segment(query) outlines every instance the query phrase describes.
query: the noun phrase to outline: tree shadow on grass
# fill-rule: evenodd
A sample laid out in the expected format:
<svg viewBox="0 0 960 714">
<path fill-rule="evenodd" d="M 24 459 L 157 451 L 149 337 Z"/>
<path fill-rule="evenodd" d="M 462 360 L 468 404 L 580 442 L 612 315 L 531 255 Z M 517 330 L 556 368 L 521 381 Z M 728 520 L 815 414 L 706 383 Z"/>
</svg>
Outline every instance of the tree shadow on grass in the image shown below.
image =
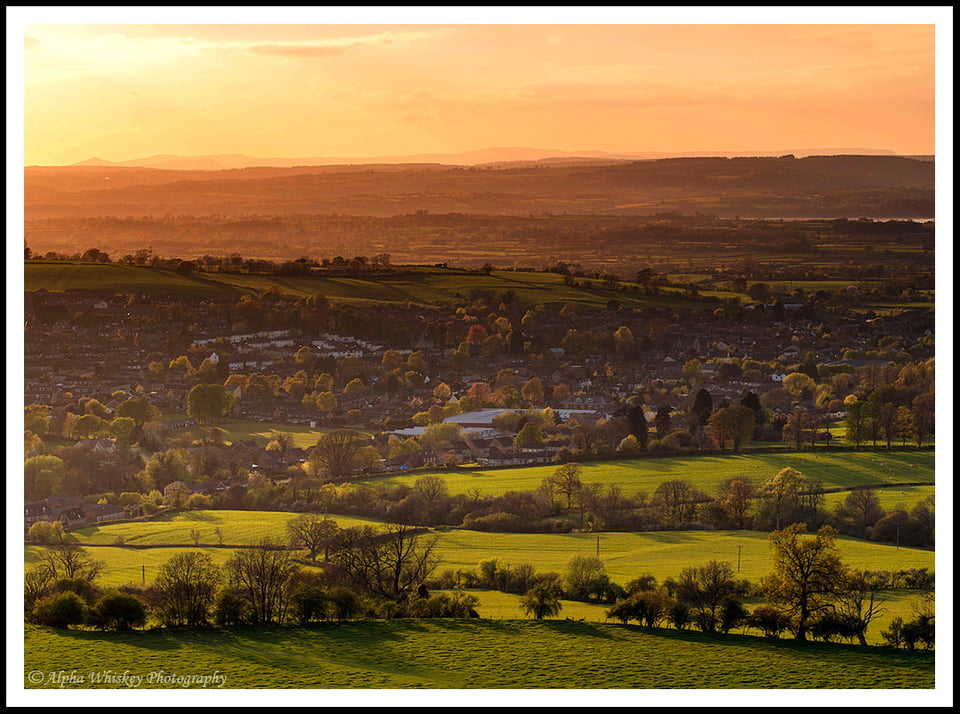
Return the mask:
<svg viewBox="0 0 960 714">
<path fill-rule="evenodd" d="M 881 646 L 840 643 L 829 643 L 811 640 L 801 641 L 790 638 L 775 638 L 741 634 L 729 634 L 709 633 L 696 630 L 679 630 L 663 627 L 647 627 L 630 624 L 618 624 L 614 626 L 649 636 L 676 641 L 710 645 L 748 647 L 762 647 L 780 651 L 785 651 L 812 657 L 855 656 L 859 657 L 870 656 L 882 658 L 884 665 L 899 666 L 913 668 L 926 662 L 933 663 L 934 652 L 910 651 Z"/>
</svg>

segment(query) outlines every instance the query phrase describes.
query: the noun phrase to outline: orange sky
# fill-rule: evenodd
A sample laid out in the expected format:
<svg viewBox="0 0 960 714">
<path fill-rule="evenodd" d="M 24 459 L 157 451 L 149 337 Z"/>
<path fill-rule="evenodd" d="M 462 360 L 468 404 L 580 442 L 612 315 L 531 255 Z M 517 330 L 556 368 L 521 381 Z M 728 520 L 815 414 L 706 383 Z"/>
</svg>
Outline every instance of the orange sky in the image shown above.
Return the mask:
<svg viewBox="0 0 960 714">
<path fill-rule="evenodd" d="M 934 25 L 528 25 L 164 25 L 26 25 L 24 29 L 25 164 L 65 164 L 97 156 L 114 162 L 161 153 L 185 155 L 240 153 L 258 157 L 363 156 L 461 151 L 496 146 L 618 151 L 754 151 L 841 147 L 885 149 L 907 154 L 934 153 Z"/>
</svg>

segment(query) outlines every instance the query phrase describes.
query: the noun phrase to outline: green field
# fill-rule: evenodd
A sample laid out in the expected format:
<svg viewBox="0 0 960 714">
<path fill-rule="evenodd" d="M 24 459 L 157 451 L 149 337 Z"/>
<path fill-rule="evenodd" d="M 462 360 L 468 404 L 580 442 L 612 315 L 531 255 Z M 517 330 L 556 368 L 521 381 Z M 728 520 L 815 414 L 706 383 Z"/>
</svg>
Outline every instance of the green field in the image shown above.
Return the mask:
<svg viewBox="0 0 960 714">
<path fill-rule="evenodd" d="M 703 456 L 699 455 L 662 457 L 587 463 L 582 464 L 582 482 L 587 483 L 617 484 L 630 496 L 641 490 L 651 495 L 660 483 L 683 478 L 711 496 L 725 479 L 746 476 L 756 485 L 776 475 L 782 468 L 790 466 L 809 476 L 822 479 L 826 488 L 865 485 L 889 485 L 908 482 L 934 482 L 934 452 L 905 450 L 885 452 L 800 452 Z M 544 477 L 556 471 L 557 465 L 498 469 L 465 469 L 435 472 L 445 478 L 451 494 L 465 493 L 478 488 L 484 496 L 502 495 L 508 491 L 536 490 Z M 380 477 L 355 481 L 358 485 L 403 484 L 410 486 L 425 473 Z"/>
<path fill-rule="evenodd" d="M 268 511 L 216 510 L 197 510 L 165 514 L 143 521 L 135 521 L 92 526 L 71 531 L 71 535 L 82 544 L 114 544 L 118 536 L 123 538 L 125 544 L 132 545 L 178 544 L 193 545 L 192 530 L 200 533 L 200 545 L 220 544 L 222 535 L 222 543 L 230 545 L 255 545 L 265 538 L 283 542 L 287 540 L 286 523 L 299 514 L 288 512 Z M 380 525 L 378 520 L 345 516 L 332 516 L 343 528 L 361 525 Z M 220 537 L 215 531 L 220 528 Z"/>
<path fill-rule="evenodd" d="M 623 585 L 640 575 L 651 574 L 661 581 L 669 577 L 676 578 L 684 567 L 702 565 L 712 560 L 729 561 L 736 571 L 739 551 L 740 577 L 757 582 L 773 568 L 768 533 L 752 531 L 671 531 L 638 533 L 522 534 L 488 533 L 464 530 L 452 530 L 442 534 L 439 544 L 442 560 L 438 569 L 474 569 L 480 560 L 497 558 L 505 565 L 533 564 L 538 571 L 563 572 L 571 558 L 578 555 L 595 556 L 599 538 L 600 556 L 612 581 Z M 935 568 L 935 552 L 928 550 L 901 547 L 839 536 L 837 542 L 845 562 L 853 567 L 872 570 L 896 570 L 915 567 Z"/>
<path fill-rule="evenodd" d="M 935 486 L 900 486 L 892 488 L 878 489 L 875 492 L 883 509 L 889 513 L 899 509 L 909 512 L 915 506 L 930 496 L 935 495 Z M 824 510 L 832 512 L 837 504 L 842 503 L 850 492 L 824 494 Z"/>
<path fill-rule="evenodd" d="M 184 687 L 179 684 L 149 683 L 150 672 L 226 676 L 224 688 L 330 689 L 353 688 L 393 689 L 418 688 L 463 689 L 871 689 L 934 688 L 934 655 L 875 648 L 774 641 L 743 635 L 717 636 L 694 632 L 586 622 L 500 620 L 391 620 L 295 627 L 250 627 L 227 630 L 157 630 L 131 633 L 65 632 L 29 625 L 25 628 L 25 687 L 57 687 L 49 683 L 31 684 L 26 673 L 108 671 L 143 676 L 140 688 Z M 87 682 L 69 688 L 117 687 Z"/>
<path fill-rule="evenodd" d="M 918 591 L 904 590 L 888 590 L 880 593 L 882 611 L 871 624 L 866 634 L 867 644 L 878 645 L 883 643 L 882 633 L 897 616 L 906 620 L 914 618 L 913 606 L 919 599 Z M 485 619 L 515 620 L 526 616 L 520 605 L 521 596 L 500 591 L 471 589 L 466 592 L 479 598 L 478 613 Z M 610 606 L 569 600 L 561 600 L 562 608 L 556 619 L 565 619 L 582 620 L 588 622 L 614 622 L 605 616 Z M 761 598 L 750 598 L 744 601 L 749 610 L 764 602 Z M 736 631 L 740 634 L 761 635 L 759 631 L 744 627 Z"/>
<path fill-rule="evenodd" d="M 480 560 L 498 558 L 504 566 L 529 563 L 539 571 L 562 571 L 575 555 L 596 555 L 599 540 L 601 558 L 612 581 L 623 585 L 642 574 L 652 574 L 660 580 L 678 576 L 682 568 L 715 560 L 728 561 L 736 568 L 739 556 L 740 577 L 757 582 L 772 568 L 768 534 L 754 531 L 674 531 L 631 533 L 580 533 L 540 534 L 494 533 L 442 528 L 437 548 L 440 560 L 436 573 L 449 569 L 474 570 Z M 255 544 L 265 537 L 285 543 L 287 522 L 296 514 L 281 512 L 219 511 L 189 511 L 150 521 L 108 524 L 72 531 L 79 543 L 98 546 L 89 548 L 90 556 L 108 564 L 100 580 L 109 585 L 140 582 L 145 570 L 148 583 L 162 564 L 179 551 L 194 549 L 191 530 L 199 530 L 201 549 L 221 564 L 232 554 L 230 548 L 208 547 L 219 543 L 214 528 L 221 527 L 225 545 Z M 902 547 L 840 536 L 838 542 L 845 561 L 852 567 L 874 570 L 897 570 L 916 567 L 936 568 L 934 551 Z M 181 548 L 136 548 L 114 547 L 118 535 L 129 545 L 174 544 Z M 335 516 L 343 527 L 378 523 L 372 520 Z M 42 546 L 25 546 L 25 561 L 32 564 L 41 556 Z"/>
<path fill-rule="evenodd" d="M 496 293 L 511 291 L 521 300 L 528 303 L 561 306 L 570 303 L 579 307 L 604 308 L 611 299 L 618 299 L 622 305 L 635 308 L 650 307 L 669 309 L 714 309 L 715 305 L 670 294 L 651 296 L 612 290 L 598 280 L 591 280 L 589 288 L 566 285 L 561 275 L 554 273 L 494 270 L 491 274 L 450 269 L 427 269 L 399 274 L 351 278 L 344 277 L 225 274 L 215 272 L 184 275 L 168 270 L 114 264 L 26 261 L 24 270 L 25 290 L 59 292 L 72 288 L 111 290 L 118 293 L 185 294 L 217 298 L 235 298 L 277 285 L 284 293 L 302 297 L 322 294 L 330 299 L 340 301 L 434 304 L 467 297 L 475 290 L 490 290 Z"/>
</svg>

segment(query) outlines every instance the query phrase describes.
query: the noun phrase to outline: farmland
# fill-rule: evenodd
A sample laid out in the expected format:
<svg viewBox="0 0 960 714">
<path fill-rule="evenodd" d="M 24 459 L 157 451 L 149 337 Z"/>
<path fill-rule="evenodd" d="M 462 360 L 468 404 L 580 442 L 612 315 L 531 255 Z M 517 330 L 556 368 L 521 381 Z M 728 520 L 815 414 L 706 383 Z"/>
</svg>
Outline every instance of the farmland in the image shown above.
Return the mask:
<svg viewBox="0 0 960 714">
<path fill-rule="evenodd" d="M 736 477 L 747 477 L 756 485 L 774 476 L 784 467 L 792 467 L 811 477 L 822 479 L 824 487 L 893 486 L 899 483 L 934 482 L 934 452 L 910 451 L 883 452 L 809 452 L 680 456 L 583 463 L 581 480 L 585 483 L 615 484 L 630 493 L 641 491 L 652 493 L 660 483 L 680 478 L 711 495 L 724 480 Z M 465 493 L 479 488 L 484 495 L 499 495 L 512 490 L 536 490 L 544 478 L 556 470 L 556 465 L 498 469 L 462 469 L 437 472 L 443 476 L 451 493 Z M 380 483 L 412 485 L 423 473 L 358 480 L 356 484 L 369 486 Z"/>
<path fill-rule="evenodd" d="M 652 574 L 660 580 L 677 576 L 681 568 L 714 560 L 728 561 L 740 567 L 739 577 L 758 582 L 772 568 L 768 534 L 755 531 L 668 531 L 637 533 L 506 534 L 454 529 L 437 529 L 440 536 L 437 548 L 441 559 L 436 572 L 451 569 L 475 570 L 478 561 L 497 557 L 503 565 L 531 564 L 539 571 L 563 571 L 572 557 L 579 555 L 595 555 L 599 544 L 601 558 L 612 581 L 623 584 L 642 574 Z M 286 524 L 295 514 L 272 512 L 190 511 L 145 522 L 111 524 L 77 530 L 73 533 L 79 543 L 98 546 L 90 549 L 91 556 L 108 564 L 101 580 L 106 584 L 139 583 L 145 566 L 148 581 L 164 561 L 193 545 L 191 530 L 199 531 L 201 549 L 221 564 L 230 556 L 230 548 L 210 547 L 219 544 L 215 529 L 220 527 L 224 545 L 254 545 L 267 536 L 277 542 L 287 542 Z M 844 560 L 853 567 L 872 570 L 894 570 L 925 567 L 934 570 L 935 552 L 841 537 L 837 541 Z M 377 525 L 376 521 L 335 516 L 340 526 Z M 25 557 L 27 564 L 37 561 L 43 547 L 26 546 Z M 172 544 L 183 548 L 129 548 L 116 546 L 118 536 L 127 546 Z"/>
<path fill-rule="evenodd" d="M 878 648 L 794 643 L 736 635 L 721 637 L 701 633 L 588 622 L 497 620 L 397 620 L 357 622 L 307 627 L 257 627 L 172 631 L 158 630 L 125 634 L 82 631 L 63 633 L 32 625 L 26 625 L 25 671 L 90 670 L 93 661 L 98 669 L 145 675 L 155 671 L 226 675 L 226 688 L 437 688 L 460 689 L 510 688 L 685 689 L 932 688 L 934 684 L 934 656 Z"/>
<path fill-rule="evenodd" d="M 436 268 L 427 270 L 405 269 L 402 274 L 358 277 L 251 275 L 213 272 L 185 275 L 166 269 L 125 265 L 64 262 L 26 261 L 25 266 L 25 290 L 32 291 L 62 292 L 68 289 L 108 290 L 118 293 L 144 293 L 152 295 L 186 295 L 209 298 L 234 299 L 276 286 L 285 294 L 300 297 L 324 294 L 330 300 L 361 303 L 395 303 L 436 304 L 467 295 L 473 290 L 512 291 L 521 300 L 530 304 L 561 306 L 568 303 L 585 308 L 604 307 L 610 299 L 618 299 L 623 305 L 636 308 L 650 307 L 666 309 L 713 309 L 716 305 L 683 298 L 678 290 L 666 290 L 664 295 L 636 295 L 604 288 L 602 281 L 588 281 L 590 288 L 566 285 L 559 274 L 519 271 L 493 271 L 488 275 L 481 272 Z"/>
</svg>

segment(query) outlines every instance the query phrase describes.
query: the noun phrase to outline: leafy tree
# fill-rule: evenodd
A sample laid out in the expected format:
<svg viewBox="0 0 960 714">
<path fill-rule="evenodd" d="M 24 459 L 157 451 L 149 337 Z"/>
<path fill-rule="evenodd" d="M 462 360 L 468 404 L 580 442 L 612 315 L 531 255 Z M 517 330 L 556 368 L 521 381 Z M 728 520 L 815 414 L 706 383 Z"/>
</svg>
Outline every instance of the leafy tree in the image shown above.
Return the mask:
<svg viewBox="0 0 960 714">
<path fill-rule="evenodd" d="M 573 499 L 581 493 L 583 486 L 581 478 L 582 466 L 575 462 L 570 462 L 559 467 L 549 476 L 545 480 L 547 486 L 552 490 L 566 497 L 566 509 L 572 508 Z"/>
<path fill-rule="evenodd" d="M 112 420 L 109 425 L 109 429 L 119 442 L 124 442 L 132 441 L 137 428 L 136 423 L 131 417 L 117 417 Z"/>
<path fill-rule="evenodd" d="M 705 426 L 713 410 L 713 401 L 711 395 L 707 390 L 702 388 L 695 395 L 693 404 L 690 411 L 690 418 L 691 432 L 699 426 Z"/>
<path fill-rule="evenodd" d="M 668 405 L 659 407 L 655 416 L 655 426 L 658 437 L 662 438 L 671 431 L 672 427 L 671 420 L 671 409 Z"/>
<path fill-rule="evenodd" d="M 234 407 L 235 399 L 231 392 L 222 384 L 198 384 L 191 389 L 187 396 L 187 415 L 201 425 L 213 424 L 228 413 Z"/>
<path fill-rule="evenodd" d="M 600 559 L 594 556 L 587 556 L 579 555 L 573 557 L 568 563 L 564 578 L 565 590 L 571 599 L 586 601 L 592 599 L 601 601 L 610 582 L 605 571 L 605 567 Z"/>
<path fill-rule="evenodd" d="M 807 400 L 812 398 L 816 385 L 815 381 L 808 375 L 802 372 L 794 372 L 787 375 L 783 381 L 783 387 L 792 396 L 797 400 Z"/>
<path fill-rule="evenodd" d="M 526 592 L 521 599 L 521 608 L 526 615 L 539 619 L 557 616 L 563 607 L 560 599 L 562 592 L 559 586 L 554 583 L 541 582 L 535 585 Z"/>
<path fill-rule="evenodd" d="M 642 405 L 636 405 L 627 412 L 626 417 L 630 430 L 630 434 L 636 438 L 638 448 L 642 450 L 647 448 L 648 434 L 648 427 L 647 422 Z"/>
<path fill-rule="evenodd" d="M 536 422 L 527 422 L 521 429 L 514 440 L 514 449 L 520 449 L 542 445 L 543 439 L 540 427 Z"/>
<path fill-rule="evenodd" d="M 32 542 L 40 544 L 59 543 L 65 542 L 66 536 L 62 522 L 58 521 L 38 521 L 30 525 L 28 532 L 28 537 Z"/>
<path fill-rule="evenodd" d="M 857 537 L 864 537 L 867 529 L 873 526 L 878 521 L 886 515 L 875 490 L 858 488 L 849 492 L 842 503 L 838 504 L 835 509 L 835 517 L 845 531 Z"/>
<path fill-rule="evenodd" d="M 808 537 L 805 523 L 795 523 L 781 530 L 773 532 L 770 537 L 774 553 L 774 571 L 764 578 L 762 586 L 768 601 L 793 616 L 796 640 L 805 641 L 812 618 L 831 608 L 832 602 L 846 577 L 846 567 L 843 563 L 835 542 L 836 530 L 828 526 L 822 526 L 816 534 Z"/>
<path fill-rule="evenodd" d="M 542 405 L 544 401 L 545 390 L 541 378 L 533 377 L 525 384 L 521 390 L 521 396 L 528 402 L 534 405 Z"/>
<path fill-rule="evenodd" d="M 175 481 L 186 481 L 190 476 L 189 463 L 185 452 L 181 449 L 168 449 L 168 450 L 156 452 L 147 463 L 140 477 L 141 484 L 144 491 L 155 489 L 162 490 Z"/>
<path fill-rule="evenodd" d="M 24 483 L 25 495 L 28 500 L 39 500 L 58 493 L 62 487 L 66 473 L 66 467 L 64 461 L 57 456 L 39 455 L 27 459 L 24 463 Z"/>
<path fill-rule="evenodd" d="M 872 417 L 872 409 L 870 403 L 863 401 L 855 401 L 847 406 L 846 431 L 846 438 L 858 448 L 867 441 L 869 434 L 869 424 Z"/>
<path fill-rule="evenodd" d="M 756 490 L 751 481 L 747 478 L 736 477 L 725 481 L 719 486 L 717 500 L 724 517 L 724 523 L 730 527 L 738 530 L 747 528 L 751 521 L 750 511 L 753 504 L 753 500 L 756 496 Z"/>
<path fill-rule="evenodd" d="M 50 407 L 46 405 L 32 404 L 24 407 L 24 429 L 41 436 L 45 435 L 48 431 L 50 419 Z"/>
</svg>

